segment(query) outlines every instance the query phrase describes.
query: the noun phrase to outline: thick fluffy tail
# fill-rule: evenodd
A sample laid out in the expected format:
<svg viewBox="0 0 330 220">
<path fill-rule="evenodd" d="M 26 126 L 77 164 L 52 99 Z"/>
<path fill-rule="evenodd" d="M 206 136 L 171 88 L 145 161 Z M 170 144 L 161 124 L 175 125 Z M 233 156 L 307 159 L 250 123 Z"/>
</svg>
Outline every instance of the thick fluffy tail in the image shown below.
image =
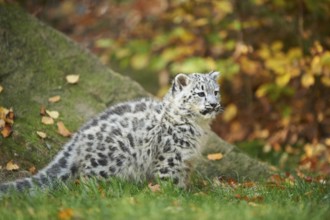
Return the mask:
<svg viewBox="0 0 330 220">
<path fill-rule="evenodd" d="M 0 184 L 0 196 L 13 190 L 18 191 L 30 191 L 35 188 L 44 188 L 50 186 L 54 183 L 58 181 L 64 181 L 68 179 L 76 176 L 78 171 L 77 167 L 75 164 L 75 155 L 73 154 L 74 150 L 74 145 L 71 141 L 65 145 L 63 150 L 60 152 L 58 154 L 52 162 L 46 167 L 40 171 L 35 175 L 31 177 L 21 179 L 11 182 Z"/>
</svg>

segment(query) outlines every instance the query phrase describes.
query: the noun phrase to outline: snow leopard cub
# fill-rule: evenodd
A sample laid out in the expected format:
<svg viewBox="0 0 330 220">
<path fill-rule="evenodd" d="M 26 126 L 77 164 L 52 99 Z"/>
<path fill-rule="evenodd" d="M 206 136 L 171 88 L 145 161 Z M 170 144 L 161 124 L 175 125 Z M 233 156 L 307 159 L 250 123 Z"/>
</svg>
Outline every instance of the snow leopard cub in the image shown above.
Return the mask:
<svg viewBox="0 0 330 220">
<path fill-rule="evenodd" d="M 83 126 L 64 147 L 50 164 L 35 175 L 31 177 L 0 185 L 0 192 L 5 192 L 10 189 L 21 190 L 27 190 L 36 186 L 44 187 L 58 180 L 64 181 L 82 176 L 100 176 L 106 178 L 114 176 L 127 180 L 140 181 L 154 179 L 170 179 L 180 187 L 185 187 L 188 179 L 190 168 L 195 156 L 200 152 L 201 140 L 210 122 L 221 109 L 219 102 L 220 98 L 218 80 L 219 72 L 212 72 L 207 74 L 194 73 L 190 74 L 178 74 L 175 78 L 170 89 L 162 101 L 147 99 L 122 103 L 111 107 Z"/>
</svg>

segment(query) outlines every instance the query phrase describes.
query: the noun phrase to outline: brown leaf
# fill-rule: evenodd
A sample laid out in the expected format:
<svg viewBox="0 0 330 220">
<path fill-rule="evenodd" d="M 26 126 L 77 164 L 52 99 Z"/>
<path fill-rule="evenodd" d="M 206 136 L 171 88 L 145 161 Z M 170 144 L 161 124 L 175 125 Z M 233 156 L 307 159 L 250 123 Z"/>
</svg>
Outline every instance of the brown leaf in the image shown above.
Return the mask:
<svg viewBox="0 0 330 220">
<path fill-rule="evenodd" d="M 45 116 L 46 114 L 46 110 L 45 106 L 41 106 L 40 109 L 40 115 Z"/>
<path fill-rule="evenodd" d="M 243 196 L 239 194 L 236 194 L 234 197 L 240 200 L 244 200 L 248 202 L 259 202 L 259 203 L 264 201 L 264 197 L 259 195 L 254 196 L 250 197 L 246 196 Z"/>
<path fill-rule="evenodd" d="M 33 166 L 28 169 L 28 170 L 31 174 L 35 174 L 36 172 L 37 171 L 35 166 Z"/>
<path fill-rule="evenodd" d="M 60 210 L 58 213 L 58 219 L 63 220 L 67 220 L 72 219 L 74 212 L 73 214 L 73 209 L 69 208 L 67 208 Z"/>
<path fill-rule="evenodd" d="M 242 186 L 246 188 L 251 188 L 256 186 L 256 183 L 251 181 L 247 182 L 242 183 Z"/>
<path fill-rule="evenodd" d="M 154 186 L 151 182 L 150 184 L 149 182 L 148 187 L 152 192 L 160 192 L 161 190 L 160 185 L 158 184 L 154 184 Z"/>
<path fill-rule="evenodd" d="M 241 194 L 237 194 L 233 196 L 236 198 L 236 199 L 248 201 L 248 197 L 246 196 L 242 196 Z"/>
<path fill-rule="evenodd" d="M 207 156 L 208 160 L 221 160 L 223 158 L 223 154 L 221 153 L 216 153 L 212 154 L 208 154 Z"/>
<path fill-rule="evenodd" d="M 11 171 L 18 170 L 19 168 L 20 167 L 16 164 L 11 160 L 12 161 L 9 161 L 6 165 L 6 170 Z"/>
<path fill-rule="evenodd" d="M 4 138 L 9 137 L 12 132 L 12 127 L 8 124 L 6 124 L 5 127 L 2 128 L 1 133 Z"/>
<path fill-rule="evenodd" d="M 1 135 L 5 138 L 9 136 L 12 132 L 12 126 L 14 122 L 14 115 L 13 110 L 12 108 L 8 109 L 3 107 L 0 107 L 0 127 Z"/>
<path fill-rule="evenodd" d="M 7 122 L 12 124 L 15 122 L 13 121 L 15 116 L 12 108 L 10 108 L 8 113 L 7 116 Z"/>
<path fill-rule="evenodd" d="M 238 185 L 237 181 L 236 180 L 232 178 L 229 178 L 226 180 L 229 186 L 230 185 L 232 187 L 237 187 Z"/>
<path fill-rule="evenodd" d="M 47 116 L 43 116 L 41 122 L 44 124 L 49 125 L 54 124 L 54 122 L 53 118 Z"/>
<path fill-rule="evenodd" d="M 61 99 L 61 97 L 57 95 L 57 96 L 50 97 L 48 100 L 48 102 L 53 103 L 59 102 Z"/>
<path fill-rule="evenodd" d="M 72 135 L 72 133 L 67 129 L 62 121 L 59 121 L 58 123 L 57 121 L 58 133 L 65 137 L 68 137 Z"/>
<path fill-rule="evenodd" d="M 7 123 L 11 124 L 11 126 L 14 122 L 14 115 L 13 110 L 12 108 L 8 109 L 3 107 L 0 107 L 0 119 L 2 119 Z"/>
<path fill-rule="evenodd" d="M 67 74 L 66 79 L 69 84 L 74 84 L 78 83 L 79 79 L 79 75 L 71 74 L 72 75 L 68 75 Z"/>
</svg>

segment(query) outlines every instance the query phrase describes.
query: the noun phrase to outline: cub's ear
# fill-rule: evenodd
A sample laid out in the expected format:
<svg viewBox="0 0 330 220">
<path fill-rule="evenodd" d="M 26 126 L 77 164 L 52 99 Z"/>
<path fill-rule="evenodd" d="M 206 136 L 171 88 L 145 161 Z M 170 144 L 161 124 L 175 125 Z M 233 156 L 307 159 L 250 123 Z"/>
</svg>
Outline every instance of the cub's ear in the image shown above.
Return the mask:
<svg viewBox="0 0 330 220">
<path fill-rule="evenodd" d="M 219 73 L 221 72 L 213 71 L 209 73 L 210 76 L 214 81 L 218 81 L 220 77 L 221 74 Z"/>
<path fill-rule="evenodd" d="M 189 76 L 186 75 L 181 73 L 182 74 L 178 74 L 175 78 L 173 84 L 173 90 L 177 90 L 175 89 L 182 90 L 183 88 L 183 87 L 187 86 L 190 82 Z"/>
</svg>

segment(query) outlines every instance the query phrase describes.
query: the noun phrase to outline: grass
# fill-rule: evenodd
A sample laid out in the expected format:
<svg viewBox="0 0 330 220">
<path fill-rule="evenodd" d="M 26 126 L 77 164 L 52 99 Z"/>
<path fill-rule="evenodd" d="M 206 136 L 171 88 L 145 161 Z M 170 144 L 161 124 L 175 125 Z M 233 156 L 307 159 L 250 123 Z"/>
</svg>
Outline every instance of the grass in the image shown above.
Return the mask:
<svg viewBox="0 0 330 220">
<path fill-rule="evenodd" d="M 284 182 L 280 184 L 258 183 L 249 183 L 243 184 L 214 181 L 208 181 L 203 184 L 197 182 L 188 190 L 180 190 L 167 183 L 161 183 L 160 191 L 154 192 L 146 184 L 136 184 L 114 180 L 110 181 L 100 180 L 89 180 L 83 183 L 77 184 L 62 185 L 46 192 L 37 192 L 32 195 L 15 193 L 0 199 L 0 219 L 123 219 L 242 219 L 302 219 L 329 219 L 330 213 L 330 189 L 329 185 L 312 182 L 296 181 L 294 185 Z"/>
</svg>

